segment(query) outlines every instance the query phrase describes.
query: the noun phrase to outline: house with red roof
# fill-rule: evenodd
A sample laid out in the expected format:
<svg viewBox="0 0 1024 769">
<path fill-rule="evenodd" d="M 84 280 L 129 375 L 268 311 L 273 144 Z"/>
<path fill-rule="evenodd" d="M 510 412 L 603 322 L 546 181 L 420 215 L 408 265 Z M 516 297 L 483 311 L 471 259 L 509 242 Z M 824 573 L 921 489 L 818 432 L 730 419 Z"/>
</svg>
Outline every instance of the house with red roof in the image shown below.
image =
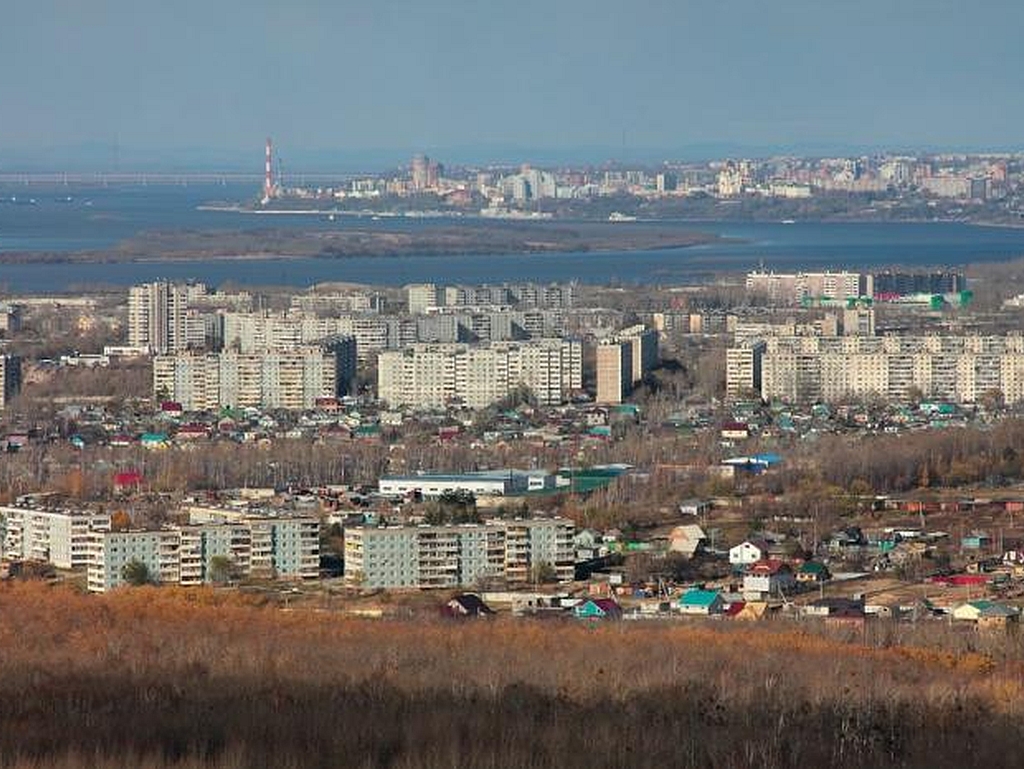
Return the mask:
<svg viewBox="0 0 1024 769">
<path fill-rule="evenodd" d="M 113 484 L 115 492 L 126 492 L 134 490 L 140 487 L 143 482 L 143 476 L 138 470 L 125 470 L 115 474 L 113 480 Z"/>
<path fill-rule="evenodd" d="M 621 606 L 613 599 L 609 598 L 591 598 L 581 602 L 573 608 L 574 616 L 581 619 L 621 619 L 623 614 Z"/>
<path fill-rule="evenodd" d="M 779 559 L 770 558 L 761 560 L 749 566 L 743 578 L 743 591 L 744 595 L 771 596 L 777 596 L 784 592 L 792 589 L 797 584 L 792 568 L 785 562 Z"/>
</svg>

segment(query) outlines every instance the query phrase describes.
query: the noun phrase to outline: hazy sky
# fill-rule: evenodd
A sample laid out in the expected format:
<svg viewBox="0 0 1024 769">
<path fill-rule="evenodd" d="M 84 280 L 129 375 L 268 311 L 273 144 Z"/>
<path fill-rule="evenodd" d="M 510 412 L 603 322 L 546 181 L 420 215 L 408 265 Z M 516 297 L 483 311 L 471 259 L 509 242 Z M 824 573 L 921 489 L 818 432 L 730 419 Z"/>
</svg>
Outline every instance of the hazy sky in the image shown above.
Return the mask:
<svg viewBox="0 0 1024 769">
<path fill-rule="evenodd" d="M 94 143 L 153 152 L 189 148 L 248 152 L 271 134 L 279 146 L 296 151 L 443 148 L 469 155 L 498 147 L 559 150 L 583 147 L 676 149 L 708 145 L 794 148 L 841 145 L 872 146 L 1021 147 L 1024 133 L 1024 3 L 1019 0 L 776 0 L 568 0 L 453 1 L 341 0 L 1 0 L 0 10 L 0 152 L 34 153 L 53 147 Z"/>
</svg>

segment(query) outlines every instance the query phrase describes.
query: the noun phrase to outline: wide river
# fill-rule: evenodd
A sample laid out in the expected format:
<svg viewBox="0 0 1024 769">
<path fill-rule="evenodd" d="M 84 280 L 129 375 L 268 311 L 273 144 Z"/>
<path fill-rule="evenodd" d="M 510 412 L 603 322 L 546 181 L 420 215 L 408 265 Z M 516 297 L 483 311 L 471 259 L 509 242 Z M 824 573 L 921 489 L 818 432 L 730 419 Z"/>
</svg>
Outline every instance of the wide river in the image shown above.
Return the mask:
<svg viewBox="0 0 1024 769">
<path fill-rule="evenodd" d="M 1024 256 L 1024 229 L 981 227 L 956 223 L 762 223 L 694 222 L 691 228 L 720 235 L 729 240 L 704 246 L 656 251 L 514 255 L 417 256 L 337 259 L 263 259 L 95 264 L 0 264 L 0 290 L 23 292 L 63 291 L 102 286 L 122 286 L 157 278 L 201 280 L 213 285 L 228 281 L 245 284 L 305 286 L 329 280 L 391 285 L 429 281 L 478 283 L 530 279 L 545 281 L 579 280 L 590 283 L 675 284 L 699 282 L 714 272 L 755 269 L 759 264 L 774 270 L 879 268 L 889 265 L 952 266 Z M 252 189 L 227 186 L 48 187 L 5 185 L 0 187 L 0 251 L 56 252 L 106 249 L 143 231 L 185 229 L 201 231 L 269 228 L 324 229 L 351 227 L 392 229 L 451 226 L 450 219 L 365 218 L 339 217 L 333 222 L 321 217 L 230 213 L 197 210 L 198 205 L 214 200 L 240 201 L 251 195 Z M 613 226 L 644 227 L 641 223 Z"/>
</svg>

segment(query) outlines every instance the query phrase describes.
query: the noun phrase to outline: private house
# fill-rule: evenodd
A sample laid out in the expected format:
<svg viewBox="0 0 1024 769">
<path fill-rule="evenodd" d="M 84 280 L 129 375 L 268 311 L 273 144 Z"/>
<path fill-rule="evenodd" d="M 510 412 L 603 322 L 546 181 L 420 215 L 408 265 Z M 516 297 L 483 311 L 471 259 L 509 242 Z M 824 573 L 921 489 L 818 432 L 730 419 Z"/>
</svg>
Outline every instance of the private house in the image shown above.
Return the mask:
<svg viewBox="0 0 1024 769">
<path fill-rule="evenodd" d="M 961 545 L 964 550 L 983 550 L 992 547 L 992 539 L 987 533 L 983 532 L 975 531 L 963 537 L 961 541 Z"/>
<path fill-rule="evenodd" d="M 175 433 L 174 438 L 174 442 L 184 442 L 208 439 L 211 435 L 211 428 L 206 425 L 193 423 L 181 426 Z"/>
<path fill-rule="evenodd" d="M 167 448 L 169 444 L 169 436 L 165 433 L 144 433 L 140 438 L 140 443 L 143 448 L 154 450 Z"/>
<path fill-rule="evenodd" d="M 812 561 L 807 561 L 801 565 L 796 574 L 796 579 L 798 583 L 813 584 L 818 584 L 826 582 L 831 579 L 831 575 L 827 567 L 823 563 Z"/>
<path fill-rule="evenodd" d="M 804 607 L 802 611 L 803 616 L 816 617 L 835 622 L 862 622 L 865 617 L 864 604 L 862 600 L 857 600 L 841 597 L 830 597 L 816 600 Z"/>
<path fill-rule="evenodd" d="M 726 618 L 735 618 L 743 611 L 747 604 L 745 601 L 740 600 L 738 601 L 734 601 L 726 605 L 722 613 Z"/>
<path fill-rule="evenodd" d="M 981 626 L 1004 626 L 1009 623 L 1019 621 L 1020 610 L 1014 607 L 988 600 L 976 600 L 957 605 L 952 612 L 952 619 L 958 621 L 973 622 Z"/>
<path fill-rule="evenodd" d="M 608 547 L 605 543 L 600 533 L 592 529 L 582 529 L 575 534 L 573 543 L 577 561 L 587 561 L 607 556 L 610 551 Z"/>
<path fill-rule="evenodd" d="M 841 552 L 848 549 L 862 547 L 866 545 L 867 541 L 859 527 L 849 527 L 837 531 L 831 534 L 827 541 L 827 547 L 832 552 Z"/>
<path fill-rule="evenodd" d="M 864 615 L 880 619 L 892 619 L 899 620 L 906 616 L 911 615 L 913 611 L 913 607 L 909 606 L 902 606 L 898 604 L 866 604 L 864 608 Z"/>
<path fill-rule="evenodd" d="M 738 422 L 727 422 L 721 426 L 720 433 L 722 438 L 728 440 L 740 440 L 747 439 L 750 435 L 750 429 L 748 423 Z"/>
<path fill-rule="evenodd" d="M 734 566 L 746 566 L 751 565 L 769 556 L 769 545 L 763 540 L 758 539 L 756 540 L 747 540 L 734 547 L 729 550 L 729 563 Z"/>
<path fill-rule="evenodd" d="M 762 601 L 748 601 L 743 603 L 734 613 L 730 612 L 732 617 L 737 620 L 744 621 L 760 621 L 766 618 L 769 612 L 769 607 L 767 603 Z"/>
<path fill-rule="evenodd" d="M 574 616 L 579 619 L 602 619 L 617 620 L 622 618 L 622 611 L 621 607 L 614 599 L 608 598 L 590 598 L 576 605 L 573 609 Z"/>
<path fill-rule="evenodd" d="M 755 594 L 759 596 L 776 596 L 794 587 L 796 581 L 791 567 L 783 561 L 776 559 L 768 559 L 759 561 L 749 566 L 743 578 L 743 594 L 748 595 Z"/>
<path fill-rule="evenodd" d="M 710 500 L 695 498 L 682 501 L 679 507 L 680 514 L 685 515 L 702 516 L 708 514 L 711 510 L 712 504 Z"/>
<path fill-rule="evenodd" d="M 722 596 L 718 591 L 698 589 L 690 589 L 679 598 L 677 606 L 680 613 L 688 615 L 695 615 L 708 616 L 722 613 L 725 605 Z"/>
<path fill-rule="evenodd" d="M 668 551 L 678 553 L 688 559 L 693 557 L 706 543 L 706 534 L 700 526 L 693 524 L 676 526 L 669 535 Z"/>
<path fill-rule="evenodd" d="M 441 608 L 442 615 L 451 618 L 465 618 L 490 616 L 496 613 L 477 595 L 470 593 L 465 593 L 454 596 Z"/>
</svg>

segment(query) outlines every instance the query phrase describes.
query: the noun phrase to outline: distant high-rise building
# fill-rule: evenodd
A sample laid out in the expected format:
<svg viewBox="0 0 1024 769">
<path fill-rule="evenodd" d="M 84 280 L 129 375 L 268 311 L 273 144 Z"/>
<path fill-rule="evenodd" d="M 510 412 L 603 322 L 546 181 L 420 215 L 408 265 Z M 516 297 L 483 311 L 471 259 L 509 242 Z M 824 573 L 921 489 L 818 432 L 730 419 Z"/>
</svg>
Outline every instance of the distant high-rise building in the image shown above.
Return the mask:
<svg viewBox="0 0 1024 769">
<path fill-rule="evenodd" d="M 413 155 L 411 166 L 411 185 L 413 190 L 418 192 L 427 189 L 429 185 L 429 168 L 430 160 L 425 155 L 419 154 Z"/>
<path fill-rule="evenodd" d="M 161 281 L 133 286 L 129 291 L 128 308 L 128 340 L 131 347 L 148 348 L 153 352 L 160 354 L 185 350 L 189 347 L 188 286 Z"/>
<path fill-rule="evenodd" d="M 426 188 L 429 190 L 435 190 L 439 185 L 440 179 L 442 172 L 442 168 L 441 164 L 434 160 L 428 159 L 426 171 Z"/>
<path fill-rule="evenodd" d="M 596 352 L 596 402 L 604 404 L 621 404 L 629 393 L 632 385 L 631 379 L 632 343 L 628 342 L 606 342 L 598 345 Z"/>
<path fill-rule="evenodd" d="M 640 324 L 622 330 L 613 337 L 598 345 L 596 353 L 596 399 L 599 403 L 620 404 L 630 393 L 635 385 L 642 381 L 645 375 L 656 366 L 658 359 L 658 337 L 657 332 Z"/>
<path fill-rule="evenodd" d="M 21 358 L 14 355 L 1 355 L 0 360 L 0 381 L 2 381 L 2 388 L 0 388 L 0 411 L 6 407 L 10 399 L 20 392 L 22 380 L 21 371 Z"/>
</svg>

